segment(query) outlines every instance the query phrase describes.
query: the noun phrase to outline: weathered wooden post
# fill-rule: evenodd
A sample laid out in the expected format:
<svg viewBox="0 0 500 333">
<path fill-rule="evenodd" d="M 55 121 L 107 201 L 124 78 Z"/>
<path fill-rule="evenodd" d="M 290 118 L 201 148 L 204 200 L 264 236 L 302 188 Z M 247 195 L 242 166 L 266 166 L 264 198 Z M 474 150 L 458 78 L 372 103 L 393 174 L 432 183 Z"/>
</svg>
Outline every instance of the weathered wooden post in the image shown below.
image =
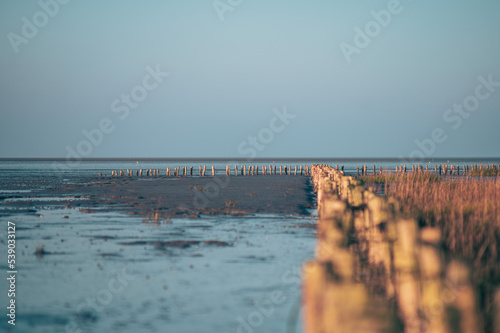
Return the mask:
<svg viewBox="0 0 500 333">
<path fill-rule="evenodd" d="M 434 309 L 436 302 L 440 302 L 440 297 L 442 293 L 443 285 L 442 281 L 443 269 L 441 256 L 439 250 L 439 246 L 441 237 L 441 233 L 439 229 L 434 227 L 426 227 L 420 230 L 420 244 L 417 255 L 420 272 L 421 284 L 420 309 L 424 314 L 426 332 L 431 333 L 448 333 L 449 329 L 446 318 L 446 312 L 442 309 L 436 313 Z"/>
<path fill-rule="evenodd" d="M 406 220 L 400 219 L 395 222 L 395 234 L 396 238 L 393 244 L 394 281 L 398 307 L 405 326 L 405 332 L 410 333 L 419 333 L 422 329 L 422 325 L 418 316 L 420 287 L 418 279 L 418 265 L 416 253 L 418 227 L 415 220 Z"/>
<path fill-rule="evenodd" d="M 194 175 L 193 174 L 193 166 L 190 166 L 190 176 Z"/>
<path fill-rule="evenodd" d="M 294 174 L 296 177 L 297 173 L 297 165 L 295 167 Z"/>
<path fill-rule="evenodd" d="M 242 174 L 247 175 L 246 166 L 245 164 L 244 167 L 244 173 Z"/>
<path fill-rule="evenodd" d="M 280 175 L 282 175 L 282 166 L 280 166 Z"/>
<path fill-rule="evenodd" d="M 203 166 L 202 176 L 204 177 L 206 172 L 206 165 Z"/>
<path fill-rule="evenodd" d="M 212 176 L 215 176 L 215 169 L 213 164 L 212 167 Z"/>
<path fill-rule="evenodd" d="M 301 165 L 300 166 L 300 174 L 302 177 L 303 172 L 302 168 L 304 167 Z"/>
<path fill-rule="evenodd" d="M 470 272 L 467 266 L 457 261 L 451 261 L 446 270 L 446 279 L 447 287 L 451 289 L 447 296 L 453 295 L 447 299 L 452 304 L 445 304 L 449 306 L 450 305 L 459 313 L 460 323 L 460 332 L 475 333 L 484 332 L 483 326 L 479 318 L 477 311 L 476 296 L 474 288 L 471 282 Z"/>
</svg>

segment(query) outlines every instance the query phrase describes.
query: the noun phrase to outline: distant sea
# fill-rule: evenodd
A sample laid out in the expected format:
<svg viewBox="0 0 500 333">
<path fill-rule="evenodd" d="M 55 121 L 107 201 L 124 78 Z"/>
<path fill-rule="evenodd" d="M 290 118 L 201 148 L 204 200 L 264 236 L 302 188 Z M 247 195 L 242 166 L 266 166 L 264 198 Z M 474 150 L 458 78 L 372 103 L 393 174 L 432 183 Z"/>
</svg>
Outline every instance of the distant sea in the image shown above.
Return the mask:
<svg viewBox="0 0 500 333">
<path fill-rule="evenodd" d="M 233 173 L 235 165 L 248 165 L 257 165 L 261 171 L 263 165 L 292 166 L 292 171 L 296 165 L 328 164 L 334 167 L 343 165 L 346 174 L 356 174 L 356 167 L 367 164 L 369 171 L 375 165 L 378 172 L 380 166 L 385 170 L 394 170 L 396 166 L 416 164 L 421 165 L 429 165 L 429 169 L 441 164 L 455 165 L 488 164 L 500 165 L 500 158 L 474 159 L 433 159 L 410 162 L 398 159 L 380 159 L 371 158 L 367 159 L 257 159 L 253 160 L 209 159 L 108 159 L 73 161 L 42 159 L 0 159 L 0 177 L 7 177 L 11 176 L 20 177 L 34 177 L 53 176 L 69 178 L 94 176 L 100 173 L 110 176 L 112 170 L 160 169 L 163 175 L 167 167 L 194 167 L 193 174 L 199 175 L 199 166 L 207 165 L 207 174 L 211 174 L 211 165 L 215 166 L 217 176 L 225 174 L 225 166 L 229 164 Z"/>
</svg>

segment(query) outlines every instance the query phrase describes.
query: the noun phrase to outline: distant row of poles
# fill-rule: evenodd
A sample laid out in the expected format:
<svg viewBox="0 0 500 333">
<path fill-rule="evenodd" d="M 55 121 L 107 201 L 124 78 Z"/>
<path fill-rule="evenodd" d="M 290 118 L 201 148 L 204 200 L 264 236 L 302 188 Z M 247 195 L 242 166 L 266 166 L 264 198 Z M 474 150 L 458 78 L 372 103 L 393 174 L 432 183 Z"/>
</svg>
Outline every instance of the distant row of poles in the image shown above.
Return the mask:
<svg viewBox="0 0 500 333">
<path fill-rule="evenodd" d="M 225 170 L 225 175 L 228 176 L 235 175 L 233 176 L 268 175 L 301 175 L 310 176 L 310 169 L 308 165 L 302 166 L 287 166 L 265 165 L 260 167 L 257 165 L 240 165 L 239 168 L 236 164 L 233 169 L 230 165 L 226 165 Z M 411 165 L 411 172 L 433 172 L 440 175 L 462 175 L 467 174 L 472 170 L 480 170 L 487 169 L 500 170 L 500 165 L 475 164 L 471 165 L 453 165 L 442 164 L 436 165 L 431 170 L 428 165 Z M 115 171 L 111 171 L 111 176 L 146 176 L 161 176 L 161 169 L 141 169 L 135 170 L 127 169 L 125 173 L 123 170 Z M 193 176 L 195 173 L 193 166 L 186 167 L 177 167 L 173 168 L 167 167 L 165 175 L 169 177 L 188 176 Z M 372 173 L 369 173 L 367 165 L 357 166 L 356 172 L 357 176 L 364 175 L 390 173 L 393 171 L 380 167 L 377 169 L 374 164 Z M 395 166 L 395 173 L 408 173 L 407 165 Z M 199 176 L 206 176 L 207 170 L 207 165 L 199 166 Z M 211 175 L 215 176 L 217 170 L 213 164 L 211 167 Z M 344 172 L 344 165 L 336 165 L 335 169 Z M 102 172 L 98 175 L 102 178 Z"/>
<path fill-rule="evenodd" d="M 425 169 L 423 165 L 411 165 L 411 172 L 424 172 L 434 171 L 435 174 L 444 175 L 454 175 L 467 174 L 473 170 L 481 170 L 485 169 L 500 170 L 500 165 L 493 165 L 495 164 L 487 165 L 479 164 L 467 165 L 463 165 L 462 168 L 458 165 L 453 165 L 442 164 L 438 165 L 434 165 L 434 170 L 429 170 L 429 165 L 425 165 Z M 357 168 L 357 175 L 369 175 L 367 165 L 362 166 Z M 395 173 L 407 173 L 407 165 L 402 166 L 395 166 Z M 385 170 L 381 167 L 379 167 L 379 174 L 382 174 L 384 172 L 392 172 L 389 170 Z M 373 175 L 377 174 L 376 166 L 373 164 Z M 342 170 L 343 172 L 343 165 Z"/>
<path fill-rule="evenodd" d="M 307 165 L 294 166 L 293 170 L 291 166 L 280 166 L 272 165 L 260 167 L 256 165 L 249 165 L 251 166 L 243 165 L 239 166 L 235 165 L 233 169 L 230 165 L 226 165 L 225 170 L 225 175 L 228 176 L 234 175 L 235 176 L 242 175 L 240 176 L 260 175 L 301 175 L 310 176 L 310 167 Z M 160 169 L 139 169 L 137 170 L 127 169 L 125 173 L 123 170 L 115 171 L 111 171 L 111 176 L 136 176 L 140 177 L 143 176 L 160 176 L 162 172 Z M 193 166 L 177 167 L 173 168 L 167 167 L 164 174 L 168 177 L 189 176 L 195 175 Z M 199 176 L 206 176 L 207 167 L 205 166 L 199 166 Z M 217 170 L 213 164 L 211 167 L 211 175 L 215 176 Z M 103 173 L 99 173 L 99 176 L 102 177 Z"/>
</svg>

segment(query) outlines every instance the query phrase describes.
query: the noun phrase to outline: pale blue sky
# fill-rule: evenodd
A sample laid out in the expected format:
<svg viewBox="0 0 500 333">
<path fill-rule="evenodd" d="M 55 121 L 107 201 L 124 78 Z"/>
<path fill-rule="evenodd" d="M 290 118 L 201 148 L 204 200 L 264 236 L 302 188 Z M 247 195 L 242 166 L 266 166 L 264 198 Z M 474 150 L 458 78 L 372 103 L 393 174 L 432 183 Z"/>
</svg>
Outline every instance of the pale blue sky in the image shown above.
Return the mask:
<svg viewBox="0 0 500 333">
<path fill-rule="evenodd" d="M 256 136 L 271 123 L 274 108 L 296 115 L 282 131 L 273 133 L 274 138 L 255 149 L 257 157 L 407 157 L 418 149 L 427 157 L 499 157 L 500 89 L 491 93 L 454 131 L 453 122 L 442 119 L 446 109 L 474 94 L 480 75 L 500 83 L 500 1 L 400 1 L 400 14 L 392 14 L 391 22 L 347 63 L 340 47 L 342 42 L 354 45 L 355 27 L 361 28 L 374 19 L 369 13 L 386 9 L 391 1 L 365 1 L 245 0 L 219 18 L 211 0 L 189 1 L 73 0 L 59 8 L 26 44 L 19 44 L 17 54 L 8 38 L 10 32 L 22 36 L 23 16 L 33 23 L 33 15 L 42 10 L 38 1 L 5 0 L 0 3 L 0 157 L 65 157 L 68 149 L 85 148 L 83 130 L 93 130 L 103 118 L 109 118 L 115 129 L 91 147 L 90 157 L 250 157 L 242 153 L 252 147 L 248 136 Z M 148 67 L 170 73 L 122 120 L 112 109 L 112 102 L 142 83 Z M 428 151 L 417 146 L 414 141 L 428 139 L 435 128 L 442 128 L 448 139 Z M 57 0 L 42 0 L 48 4 Z"/>
</svg>

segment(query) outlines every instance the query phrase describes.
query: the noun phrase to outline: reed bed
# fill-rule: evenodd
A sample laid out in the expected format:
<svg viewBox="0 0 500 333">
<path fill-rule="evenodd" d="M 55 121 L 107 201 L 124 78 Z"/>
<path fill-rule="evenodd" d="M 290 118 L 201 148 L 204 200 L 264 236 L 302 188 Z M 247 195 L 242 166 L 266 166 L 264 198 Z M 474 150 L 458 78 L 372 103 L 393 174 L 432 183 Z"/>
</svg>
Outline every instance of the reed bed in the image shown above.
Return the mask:
<svg viewBox="0 0 500 333">
<path fill-rule="evenodd" d="M 394 198 L 399 202 L 401 213 L 416 219 L 421 227 L 428 226 L 441 228 L 445 256 L 447 262 L 453 259 L 461 260 L 472 268 L 472 282 L 479 298 L 479 306 L 487 328 L 492 325 L 489 313 L 495 305 L 494 298 L 494 291 L 500 284 L 500 263 L 499 259 L 500 237 L 500 182 L 497 177 L 471 177 L 472 172 L 476 171 L 482 175 L 492 176 L 497 170 L 474 170 L 466 177 L 440 177 L 430 173 L 386 174 L 359 177 L 366 185 L 377 184 L 379 192 Z"/>
</svg>

